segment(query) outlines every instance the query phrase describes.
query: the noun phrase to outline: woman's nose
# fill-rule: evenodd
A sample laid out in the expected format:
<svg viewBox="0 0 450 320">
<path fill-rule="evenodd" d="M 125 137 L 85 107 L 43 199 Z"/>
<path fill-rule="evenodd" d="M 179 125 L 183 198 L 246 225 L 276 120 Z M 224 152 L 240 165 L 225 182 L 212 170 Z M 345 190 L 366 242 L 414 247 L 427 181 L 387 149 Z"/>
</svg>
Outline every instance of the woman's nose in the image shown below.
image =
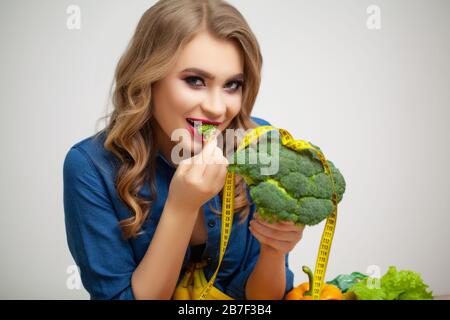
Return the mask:
<svg viewBox="0 0 450 320">
<path fill-rule="evenodd" d="M 215 91 L 210 93 L 207 98 L 202 105 L 202 109 L 209 118 L 214 119 L 221 118 L 226 112 L 226 108 L 227 108 L 225 100 L 223 95 L 219 90 L 215 90 Z"/>
</svg>

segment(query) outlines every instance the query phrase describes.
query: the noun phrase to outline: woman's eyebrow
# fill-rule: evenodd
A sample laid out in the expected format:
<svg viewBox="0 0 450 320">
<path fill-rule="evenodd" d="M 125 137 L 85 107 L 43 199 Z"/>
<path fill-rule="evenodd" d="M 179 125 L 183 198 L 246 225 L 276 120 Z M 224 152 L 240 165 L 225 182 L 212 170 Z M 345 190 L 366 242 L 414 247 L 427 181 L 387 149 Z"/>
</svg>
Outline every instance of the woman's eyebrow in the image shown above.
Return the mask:
<svg viewBox="0 0 450 320">
<path fill-rule="evenodd" d="M 192 72 L 197 74 L 205 78 L 212 80 L 216 79 L 215 78 L 213 75 L 206 71 L 198 68 L 189 68 L 185 69 L 181 72 Z M 228 80 L 243 80 L 244 76 L 244 74 L 243 73 L 239 73 L 229 78 Z"/>
</svg>

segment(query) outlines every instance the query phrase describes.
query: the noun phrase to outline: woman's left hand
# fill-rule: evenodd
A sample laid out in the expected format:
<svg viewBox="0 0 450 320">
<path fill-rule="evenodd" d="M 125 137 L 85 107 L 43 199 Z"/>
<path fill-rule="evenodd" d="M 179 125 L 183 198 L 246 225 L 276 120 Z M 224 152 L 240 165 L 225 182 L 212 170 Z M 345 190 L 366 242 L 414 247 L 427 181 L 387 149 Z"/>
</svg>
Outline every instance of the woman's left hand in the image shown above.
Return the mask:
<svg viewBox="0 0 450 320">
<path fill-rule="evenodd" d="M 260 243 L 261 247 L 261 251 L 266 250 L 275 251 L 280 254 L 285 254 L 289 253 L 302 238 L 303 232 L 305 226 L 297 226 L 292 222 L 280 222 L 271 224 L 265 221 L 255 212 L 254 219 L 250 221 L 250 231 Z"/>
</svg>

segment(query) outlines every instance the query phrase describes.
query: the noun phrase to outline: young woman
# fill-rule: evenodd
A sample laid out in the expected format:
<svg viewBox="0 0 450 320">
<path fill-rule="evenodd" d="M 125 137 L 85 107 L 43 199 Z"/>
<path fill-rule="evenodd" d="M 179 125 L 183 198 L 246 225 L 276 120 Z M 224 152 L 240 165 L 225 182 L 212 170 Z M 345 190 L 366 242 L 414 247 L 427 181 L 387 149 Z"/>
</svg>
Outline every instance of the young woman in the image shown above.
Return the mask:
<svg viewBox="0 0 450 320">
<path fill-rule="evenodd" d="M 170 299 L 189 263 L 194 260 L 206 260 L 205 274 L 208 281 L 217 267 L 220 246 L 222 190 L 227 170 L 226 152 L 217 145 L 217 138 L 203 144 L 187 119 L 216 124 L 219 135 L 227 129 L 249 129 L 270 123 L 251 115 L 260 84 L 262 58 L 257 40 L 242 15 L 232 6 L 221 0 L 161 0 L 145 12 L 126 51 L 120 60 L 115 73 L 114 108 L 106 127 L 96 134 L 77 143 L 69 150 L 64 163 L 64 202 L 67 239 L 70 251 L 79 268 L 83 285 L 93 299 Z M 293 286 L 293 274 L 288 265 L 288 254 L 301 239 L 303 229 L 287 223 L 269 224 L 258 218 L 243 179 L 236 175 L 235 216 L 227 249 L 214 286 L 234 299 L 282 299 Z M 187 161 L 173 162 L 172 151 L 176 144 L 180 144 L 187 151 L 184 160 L 201 156 L 207 160 L 202 165 Z M 186 130 L 187 134 L 177 141 L 172 141 L 172 133 L 178 129 Z M 230 149 L 235 150 L 238 140 Z"/>
</svg>

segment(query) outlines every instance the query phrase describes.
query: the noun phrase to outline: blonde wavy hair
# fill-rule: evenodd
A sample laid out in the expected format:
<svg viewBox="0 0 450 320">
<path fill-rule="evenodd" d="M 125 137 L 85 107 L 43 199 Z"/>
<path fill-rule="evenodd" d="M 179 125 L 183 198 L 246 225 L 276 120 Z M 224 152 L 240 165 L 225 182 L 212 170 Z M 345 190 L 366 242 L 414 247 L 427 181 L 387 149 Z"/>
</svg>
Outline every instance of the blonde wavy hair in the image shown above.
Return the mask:
<svg viewBox="0 0 450 320">
<path fill-rule="evenodd" d="M 100 119 L 109 118 L 104 129 L 96 134 L 106 133 L 104 147 L 120 159 L 121 163 L 115 181 L 115 187 L 122 201 L 133 212 L 133 216 L 119 222 L 124 239 L 135 238 L 140 234 L 140 229 L 150 214 L 152 204 L 156 199 L 155 175 L 157 154 L 152 112 L 151 86 L 156 82 L 163 79 L 175 62 L 183 46 L 200 32 L 207 31 L 218 38 L 234 41 L 242 51 L 244 58 L 244 79 L 241 110 L 226 129 L 239 129 L 247 130 L 258 126 L 250 117 L 260 86 L 263 60 L 257 40 L 246 21 L 237 9 L 223 0 L 160 0 L 143 14 L 132 38 L 118 63 L 114 77 L 112 97 L 113 111 Z M 241 218 L 239 223 L 243 223 L 249 214 L 250 206 L 246 193 L 248 187 L 242 177 L 236 175 L 235 200 L 234 210 L 240 214 Z M 151 189 L 151 199 L 141 198 L 137 194 L 147 180 Z M 239 141 L 235 138 L 233 149 L 235 150 Z M 211 210 L 217 214 L 222 214 L 210 205 Z"/>
</svg>

